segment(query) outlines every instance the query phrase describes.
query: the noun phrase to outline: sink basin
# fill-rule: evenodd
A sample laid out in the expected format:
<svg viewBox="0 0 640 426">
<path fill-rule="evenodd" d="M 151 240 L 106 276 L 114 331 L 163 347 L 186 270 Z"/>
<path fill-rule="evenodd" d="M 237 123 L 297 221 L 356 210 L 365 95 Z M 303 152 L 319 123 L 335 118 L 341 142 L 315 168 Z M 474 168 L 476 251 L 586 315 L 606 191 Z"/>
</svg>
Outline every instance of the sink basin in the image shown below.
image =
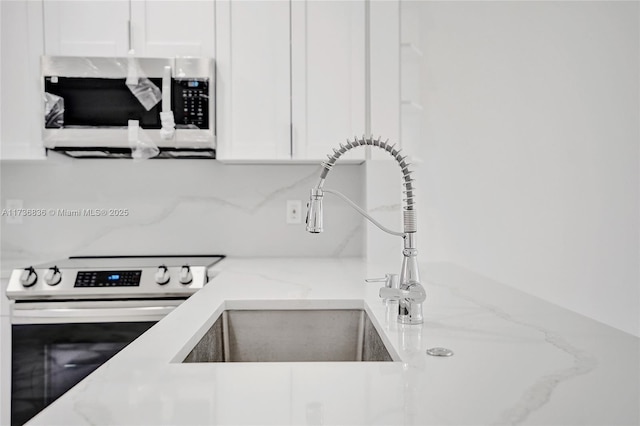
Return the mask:
<svg viewBox="0 0 640 426">
<path fill-rule="evenodd" d="M 394 361 L 365 311 L 361 309 L 305 309 L 303 310 L 225 310 L 182 362 L 188 363 L 199 362 L 319 362 L 342 361 Z"/>
</svg>

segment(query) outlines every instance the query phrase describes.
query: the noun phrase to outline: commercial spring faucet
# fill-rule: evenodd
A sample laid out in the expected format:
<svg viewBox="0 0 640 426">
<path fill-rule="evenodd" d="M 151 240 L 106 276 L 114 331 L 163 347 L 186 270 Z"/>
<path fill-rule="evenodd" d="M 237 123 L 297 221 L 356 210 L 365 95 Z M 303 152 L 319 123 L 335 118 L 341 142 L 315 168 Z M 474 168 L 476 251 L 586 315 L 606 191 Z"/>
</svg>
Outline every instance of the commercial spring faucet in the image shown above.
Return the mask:
<svg viewBox="0 0 640 426">
<path fill-rule="evenodd" d="M 398 289 L 390 288 L 381 288 L 380 297 L 399 300 L 398 322 L 405 324 L 419 324 L 423 323 L 422 304 L 426 298 L 426 293 L 420 282 L 417 260 L 416 235 L 417 229 L 417 216 L 415 206 L 413 181 L 406 158 L 401 155 L 399 149 L 395 149 L 395 145 L 389 145 L 387 141 L 382 142 L 380 139 L 366 138 L 364 136 L 360 139 L 356 138 L 352 141 L 347 140 L 347 144 L 340 144 L 339 149 L 334 149 L 332 154 L 328 154 L 328 160 L 321 163 L 323 167 L 318 184 L 311 191 L 306 220 L 306 230 L 311 233 L 319 233 L 323 231 L 323 197 L 325 192 L 336 195 L 382 230 L 393 235 L 400 236 L 404 239 L 403 258 Z M 395 232 L 385 227 L 374 219 L 365 211 L 339 192 L 323 188 L 326 177 L 335 164 L 339 157 L 348 151 L 359 146 L 371 146 L 381 148 L 390 154 L 398 163 L 402 172 L 405 198 L 403 200 L 403 232 Z"/>
</svg>

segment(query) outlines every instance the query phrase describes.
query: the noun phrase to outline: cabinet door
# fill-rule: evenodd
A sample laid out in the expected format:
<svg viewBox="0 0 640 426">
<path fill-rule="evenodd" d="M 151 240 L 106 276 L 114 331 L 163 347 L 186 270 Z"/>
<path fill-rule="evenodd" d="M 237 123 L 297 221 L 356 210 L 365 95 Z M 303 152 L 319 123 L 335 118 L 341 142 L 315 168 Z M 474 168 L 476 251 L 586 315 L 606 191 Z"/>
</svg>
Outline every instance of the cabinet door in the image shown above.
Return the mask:
<svg viewBox="0 0 640 426">
<path fill-rule="evenodd" d="M 46 55 L 91 56 L 123 56 L 127 54 L 129 47 L 129 2 L 116 0 L 104 1 L 59 0 L 48 0 L 43 2 L 44 38 L 44 51 Z"/>
<path fill-rule="evenodd" d="M 218 121 L 217 133 L 218 149 L 217 153 L 219 159 L 257 160 L 290 159 L 290 50 L 289 46 L 290 32 L 290 2 L 278 1 L 217 1 L 216 6 L 217 101 Z"/>
<path fill-rule="evenodd" d="M 292 1 L 292 69 L 293 157 L 299 159 L 324 159 L 338 144 L 356 136 L 360 137 L 366 132 L 365 123 L 366 88 L 365 79 L 365 1 L 326 2 L 322 1 Z M 358 148 L 343 158 L 364 158 L 364 148 Z"/>
<path fill-rule="evenodd" d="M 0 1 L 0 39 L 2 43 L 0 74 L 0 121 L 2 125 L 0 131 L 0 159 L 46 159 L 41 135 L 42 118 L 42 99 L 40 77 L 40 57 L 43 52 L 43 26 L 42 3 L 33 1 Z M 0 406 L 0 424 L 4 425 L 3 416 L 4 411 Z"/>
<path fill-rule="evenodd" d="M 184 1 L 173 0 L 169 1 L 149 0 L 145 1 L 135 0 L 131 2 L 131 19 L 132 45 L 137 55 L 149 57 L 165 57 L 182 56 L 215 57 L 215 15 L 214 0 Z"/>
</svg>

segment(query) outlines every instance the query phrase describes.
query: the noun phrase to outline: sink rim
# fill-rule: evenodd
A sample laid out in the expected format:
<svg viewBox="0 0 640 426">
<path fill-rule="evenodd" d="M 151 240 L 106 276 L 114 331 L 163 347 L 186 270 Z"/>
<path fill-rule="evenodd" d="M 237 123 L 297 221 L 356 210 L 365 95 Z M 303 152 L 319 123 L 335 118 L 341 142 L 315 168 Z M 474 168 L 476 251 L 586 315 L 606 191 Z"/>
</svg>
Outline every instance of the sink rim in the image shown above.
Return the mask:
<svg viewBox="0 0 640 426">
<path fill-rule="evenodd" d="M 396 363 L 403 362 L 403 360 L 375 315 L 370 308 L 366 300 L 362 299 L 263 299 L 259 300 L 224 300 L 200 326 L 197 330 L 186 342 L 169 362 L 180 364 L 200 364 L 183 362 L 187 356 L 200 341 L 218 319 L 222 316 L 223 312 L 235 310 L 240 311 L 281 310 L 285 311 L 348 310 L 360 310 L 365 313 L 380 338 L 392 361 L 313 361 L 314 364 L 326 363 L 331 364 L 348 364 Z M 290 364 L 309 363 L 302 361 L 280 361 L 276 362 L 244 362 L 241 364 Z M 208 362 L 207 365 L 226 365 L 239 364 L 233 362 Z"/>
</svg>

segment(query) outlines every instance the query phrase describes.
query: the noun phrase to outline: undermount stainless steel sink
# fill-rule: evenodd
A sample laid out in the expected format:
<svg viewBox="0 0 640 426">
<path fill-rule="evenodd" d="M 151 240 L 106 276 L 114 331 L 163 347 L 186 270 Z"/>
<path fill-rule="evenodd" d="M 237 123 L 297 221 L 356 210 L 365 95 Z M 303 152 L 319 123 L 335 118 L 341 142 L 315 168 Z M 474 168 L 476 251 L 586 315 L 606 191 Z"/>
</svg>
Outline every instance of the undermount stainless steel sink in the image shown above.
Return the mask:
<svg viewBox="0 0 640 426">
<path fill-rule="evenodd" d="M 306 309 L 302 310 L 225 310 L 182 362 L 188 363 L 201 362 L 317 362 L 340 361 L 394 361 L 365 311 L 361 309 Z"/>
</svg>

